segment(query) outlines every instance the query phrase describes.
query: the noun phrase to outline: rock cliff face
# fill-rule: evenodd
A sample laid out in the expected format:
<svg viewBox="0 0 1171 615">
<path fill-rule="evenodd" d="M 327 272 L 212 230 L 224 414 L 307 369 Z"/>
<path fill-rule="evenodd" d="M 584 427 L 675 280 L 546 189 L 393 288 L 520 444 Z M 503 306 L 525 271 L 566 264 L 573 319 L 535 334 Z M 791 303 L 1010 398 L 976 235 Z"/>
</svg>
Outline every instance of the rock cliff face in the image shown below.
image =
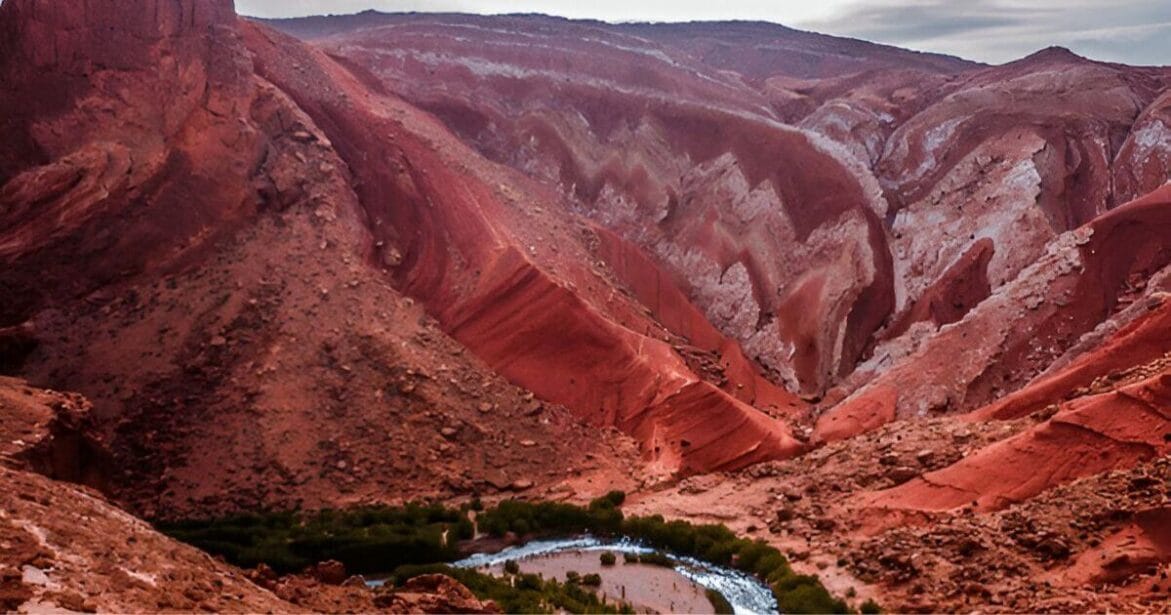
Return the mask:
<svg viewBox="0 0 1171 615">
<path fill-rule="evenodd" d="M 1096 63 L 1052 48 L 1006 66 L 987 68 L 956 62 L 883 64 L 889 57 L 875 51 L 865 73 L 839 78 L 830 64 L 813 76 L 780 62 L 762 63 L 750 53 L 720 54 L 704 44 L 708 37 L 727 36 L 733 50 L 765 47 L 766 31 L 752 28 L 623 27 L 542 19 L 366 15 L 335 21 L 316 19 L 274 24 L 306 36 L 373 80 L 431 111 L 481 152 L 558 188 L 576 210 L 646 251 L 720 331 L 732 338 L 778 382 L 807 397 L 839 399 L 873 378 L 875 359 L 889 365 L 1017 279 L 1067 233 L 1126 200 L 1156 189 L 1166 178 L 1157 132 L 1166 72 Z M 817 47 L 829 57 L 850 47 L 842 41 L 778 34 L 785 48 Z M 968 409 L 991 398 L 983 394 L 939 403 Z M 1005 368 L 1027 379 L 1035 373 L 1009 361 Z M 1143 179 L 1132 189 L 1125 178 L 1136 171 Z M 1153 143 L 1139 155 L 1139 141 Z"/>
<path fill-rule="evenodd" d="M 945 545 L 931 557 L 948 558 L 956 535 L 978 536 L 1021 515 L 1043 526 L 1066 515 L 1096 532 L 1044 547 L 1046 562 L 1062 552 L 1079 584 L 1143 577 L 1167 558 L 1159 486 L 1147 484 L 1168 452 L 1167 293 L 1171 291 L 1171 71 L 1099 63 L 1053 48 L 996 68 L 763 24 L 614 25 L 531 16 L 363 15 L 266 23 L 236 17 L 231 1 L 5 0 L 0 9 L 0 367 L 38 385 L 85 394 L 37 404 L 5 392 L 26 386 L 0 381 L 0 411 L 21 407 L 19 452 L 5 452 L 5 480 L 32 494 L 50 490 L 49 477 L 86 483 L 147 518 L 482 495 L 582 499 L 618 487 L 648 511 L 769 528 L 778 545 L 824 551 L 840 579 L 867 579 L 868 592 L 921 611 L 910 570 L 952 610 L 982 573 L 903 561 L 916 544 Z M 1093 522 L 1091 490 L 1128 496 L 1126 518 Z M 1055 608 L 1013 581 L 987 579 L 1007 592 L 1000 604 L 1023 610 Z M 62 496 L 103 519 L 117 517 L 110 503 L 78 490 Z M 266 609 L 275 597 L 241 590 L 247 597 L 215 608 Z M 1017 578 L 1040 578 L 1049 571 L 1015 550 Z M 848 546 L 875 557 L 840 565 L 828 552 Z M 1114 594 L 1067 608 L 1120 608 Z M 294 579 L 283 585 L 291 597 L 313 594 Z M 1142 483 L 1135 491 L 1114 484 L 1125 474 Z M 909 538 L 908 520 L 928 528 Z"/>
<path fill-rule="evenodd" d="M 569 211 L 558 194 L 475 154 L 435 121 L 317 49 L 234 17 L 230 4 L 180 3 L 164 7 L 15 1 L 4 5 L 6 89 L 0 107 L 11 111 L 3 136 L 19 144 L 2 162 L 0 255 L 6 263 L 0 283 L 17 301 L 4 305 L 3 324 L 13 331 L 31 331 L 38 348 L 21 369 L 34 378 L 87 393 L 121 471 L 111 487 L 149 515 L 241 506 L 320 503 L 396 491 L 403 497 L 479 490 L 507 491 L 520 484 L 573 489 L 583 466 L 597 472 L 596 490 L 641 479 L 629 456 L 640 455 L 651 473 L 709 471 L 794 455 L 802 448 L 783 418 L 804 405 L 763 377 L 737 346 L 698 318 L 670 320 L 694 308 L 680 296 L 649 308 L 597 252 L 633 252 Z M 46 87 L 55 94 L 51 109 L 32 109 L 24 101 Z M 198 446 L 209 439 L 223 442 L 233 456 Z M 110 31 L 123 43 L 116 52 L 102 48 Z M 615 426 L 634 441 L 602 431 Z"/>
</svg>

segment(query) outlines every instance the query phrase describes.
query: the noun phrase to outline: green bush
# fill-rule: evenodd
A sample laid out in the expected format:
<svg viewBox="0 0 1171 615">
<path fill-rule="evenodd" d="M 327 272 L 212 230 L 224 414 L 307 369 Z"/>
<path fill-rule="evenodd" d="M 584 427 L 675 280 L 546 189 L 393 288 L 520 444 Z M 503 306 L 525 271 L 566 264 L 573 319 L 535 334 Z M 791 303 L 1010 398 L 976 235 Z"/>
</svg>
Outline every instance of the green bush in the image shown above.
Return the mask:
<svg viewBox="0 0 1171 615">
<path fill-rule="evenodd" d="M 589 505 L 589 509 L 602 508 L 609 508 L 613 509 L 621 507 L 625 500 L 625 493 L 619 490 L 615 490 L 591 501 Z"/>
<path fill-rule="evenodd" d="M 596 587 L 601 585 L 601 578 L 599 574 L 595 573 L 591 573 L 583 576 L 581 580 L 581 585 L 586 586 Z"/>
<path fill-rule="evenodd" d="M 581 613 L 632 613 L 630 606 L 625 604 L 603 604 L 597 595 L 570 583 L 561 584 L 555 580 L 545 581 L 536 575 L 521 575 L 517 577 L 515 585 L 504 579 L 469 569 L 454 568 L 443 565 L 404 566 L 395 571 L 394 580 L 400 586 L 408 579 L 421 574 L 442 573 L 451 576 L 466 586 L 480 599 L 492 599 L 505 613 L 547 613 L 558 612 Z"/>
<path fill-rule="evenodd" d="M 519 574 L 520 570 L 518 562 L 514 560 L 506 560 L 503 565 L 503 568 L 506 573 L 514 575 Z"/>
<path fill-rule="evenodd" d="M 296 572 L 318 561 L 337 558 L 351 572 L 364 574 L 388 572 L 404 564 L 421 564 L 455 560 L 459 554 L 455 544 L 460 538 L 471 535 L 471 525 L 462 511 L 435 504 L 409 503 L 397 508 L 381 506 L 359 508 L 345 511 L 325 510 L 309 513 L 283 512 L 205 520 L 193 520 L 159 526 L 161 531 L 247 568 L 264 562 L 280 573 Z M 447 545 L 442 538 L 445 529 L 448 533 Z"/>
<path fill-rule="evenodd" d="M 306 513 L 290 511 L 175 523 L 159 527 L 165 533 L 247 568 L 263 562 L 282 573 L 295 572 L 318 561 L 337 558 L 351 573 L 376 574 L 395 571 L 395 580 L 411 571 L 436 569 L 433 565 L 458 559 L 457 541 L 471 537 L 473 528 L 466 511 L 478 507 L 477 499 L 457 510 L 437 504 L 411 503 L 395 508 L 382 506 Z M 625 517 L 619 508 L 626 495 L 616 490 L 581 507 L 559 502 L 504 501 L 476 516 L 482 532 L 499 537 L 508 532 L 553 536 L 587 533 L 603 536 L 626 536 L 657 549 L 739 569 L 760 578 L 772 588 L 783 613 L 846 612 L 846 603 L 832 597 L 816 577 L 793 574 L 786 557 L 767 543 L 740 538 L 720 523 L 697 525 L 682 521 L 667 521 L 661 516 Z M 544 612 L 554 608 L 570 611 L 594 608 L 593 603 L 575 593 L 583 591 L 572 582 L 552 589 L 530 575 L 521 575 L 524 592 L 507 592 L 486 580 L 470 576 L 482 589 L 471 588 L 482 598 L 491 598 L 488 592 L 504 596 L 498 603 L 507 611 Z M 661 552 L 638 558 L 645 563 L 674 566 L 674 562 Z M 580 585 L 600 584 L 600 575 L 586 575 L 580 579 Z M 510 574 L 519 575 L 519 567 L 514 561 L 504 567 Z M 606 552 L 601 557 L 614 565 L 614 554 Z"/>
<path fill-rule="evenodd" d="M 601 565 L 607 567 L 616 565 L 616 557 L 613 552 L 605 551 L 600 554 L 600 561 Z"/>
<path fill-rule="evenodd" d="M 773 585 L 773 591 L 778 601 L 779 611 L 788 614 L 809 614 L 850 613 L 849 609 L 843 600 L 834 599 L 820 582 L 817 577 L 808 575 L 792 575 Z"/>
<path fill-rule="evenodd" d="M 395 569 L 388 581 L 396 586 L 401 586 L 408 580 L 415 577 L 430 574 L 445 574 L 453 577 L 458 578 L 458 570 L 445 564 L 411 564 L 400 566 Z"/>
<path fill-rule="evenodd" d="M 730 615 L 734 613 L 734 609 L 724 595 L 717 591 L 710 589 L 705 589 L 705 595 L 713 607 L 713 612 L 718 615 Z"/>
<path fill-rule="evenodd" d="M 676 563 L 675 560 L 659 552 L 641 554 L 638 559 L 641 563 L 646 564 L 670 568 L 674 568 Z"/>
<path fill-rule="evenodd" d="M 878 603 L 871 599 L 867 599 L 860 607 L 860 612 L 864 615 L 877 615 L 883 612 Z"/>
<path fill-rule="evenodd" d="M 624 552 L 623 555 L 624 562 L 629 564 L 633 563 L 637 563 L 639 560 L 639 555 L 635 553 L 628 552 Z"/>
<path fill-rule="evenodd" d="M 542 577 L 536 574 L 520 574 L 515 579 L 515 587 L 523 590 L 527 589 L 528 590 L 539 591 L 543 588 L 544 584 Z"/>
</svg>

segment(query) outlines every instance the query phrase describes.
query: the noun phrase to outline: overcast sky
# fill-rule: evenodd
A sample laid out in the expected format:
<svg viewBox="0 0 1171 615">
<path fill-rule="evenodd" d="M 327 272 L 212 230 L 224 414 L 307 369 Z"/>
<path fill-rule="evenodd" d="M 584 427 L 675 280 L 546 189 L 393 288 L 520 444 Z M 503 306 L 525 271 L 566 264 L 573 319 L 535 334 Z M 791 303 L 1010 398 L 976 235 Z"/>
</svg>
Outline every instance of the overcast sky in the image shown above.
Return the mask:
<svg viewBox="0 0 1171 615">
<path fill-rule="evenodd" d="M 678 21 L 724 19 L 766 20 L 804 29 L 855 37 L 916 49 L 948 53 L 991 63 L 1007 62 L 1049 45 L 1063 45 L 1094 59 L 1152 65 L 1171 65 L 1171 0 L 651 0 L 236 0 L 238 12 L 248 15 L 274 17 L 356 12 L 371 8 L 383 11 L 451 11 L 487 14 L 522 12 L 535 12 L 579 18 L 593 18 L 611 21 Z"/>
</svg>

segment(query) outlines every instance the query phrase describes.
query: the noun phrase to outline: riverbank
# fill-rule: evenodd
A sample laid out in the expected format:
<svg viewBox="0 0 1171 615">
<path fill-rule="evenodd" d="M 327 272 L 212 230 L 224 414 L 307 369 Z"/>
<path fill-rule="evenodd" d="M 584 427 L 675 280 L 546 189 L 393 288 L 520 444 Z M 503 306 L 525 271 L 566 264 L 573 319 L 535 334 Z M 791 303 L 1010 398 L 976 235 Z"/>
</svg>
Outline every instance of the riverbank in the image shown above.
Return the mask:
<svg viewBox="0 0 1171 615">
<path fill-rule="evenodd" d="M 714 606 L 707 596 L 707 589 L 722 595 L 735 613 L 771 614 L 777 612 L 777 602 L 771 589 L 756 577 L 731 568 L 685 556 L 664 556 L 660 552 L 631 539 L 601 539 L 589 536 L 553 540 L 538 540 L 497 552 L 476 554 L 454 563 L 456 567 L 469 568 L 495 575 L 503 574 L 505 562 L 516 562 L 522 573 L 540 574 L 546 578 L 567 579 L 570 570 L 582 575 L 597 574 L 603 579 L 599 589 L 610 599 L 628 602 L 640 612 L 713 612 Z M 671 566 L 627 562 L 623 555 L 644 556 L 652 554 L 673 562 Z M 607 551 L 618 555 L 614 566 L 602 566 L 599 554 Z"/>
<path fill-rule="evenodd" d="M 817 576 L 795 574 L 782 552 L 763 542 L 740 537 L 721 524 L 696 525 L 682 520 L 667 521 L 658 515 L 628 517 L 620 511 L 626 495 L 614 491 L 583 506 L 559 502 L 504 500 L 485 510 L 476 499 L 456 509 L 436 504 L 408 504 L 402 507 L 360 507 L 340 511 L 274 512 L 227 519 L 195 520 L 160 527 L 168 533 L 246 568 L 264 564 L 282 573 L 299 571 L 316 562 L 335 559 L 351 573 L 385 576 L 400 586 L 414 576 L 439 572 L 454 575 L 481 598 L 495 600 L 504 610 L 522 612 L 597 612 L 601 606 L 591 587 L 530 574 L 513 574 L 506 578 L 477 573 L 476 567 L 498 565 L 508 558 L 535 555 L 543 537 L 578 537 L 563 540 L 605 540 L 607 549 L 638 549 L 639 554 L 656 551 L 668 554 L 676 561 L 675 572 L 727 598 L 737 612 L 842 613 L 850 611 L 848 603 L 828 593 Z M 482 533 L 495 538 L 528 540 L 523 546 L 461 559 L 460 553 L 477 533 L 471 517 Z M 596 544 L 559 545 L 558 550 L 592 550 Z M 470 559 L 499 557 L 497 562 Z M 645 599 L 662 607 L 653 595 Z"/>
<path fill-rule="evenodd" d="M 598 552 L 577 549 L 531 556 L 517 562 L 522 573 L 538 574 L 545 578 L 555 578 L 563 582 L 568 580 L 572 571 L 581 575 L 598 574 L 602 582 L 595 590 L 608 603 L 627 602 L 637 613 L 709 613 L 714 611 L 713 604 L 706 598 L 705 588 L 671 568 L 639 563 L 626 563 L 621 560 L 613 566 L 602 566 Z M 493 575 L 503 574 L 503 563 L 481 569 Z"/>
</svg>

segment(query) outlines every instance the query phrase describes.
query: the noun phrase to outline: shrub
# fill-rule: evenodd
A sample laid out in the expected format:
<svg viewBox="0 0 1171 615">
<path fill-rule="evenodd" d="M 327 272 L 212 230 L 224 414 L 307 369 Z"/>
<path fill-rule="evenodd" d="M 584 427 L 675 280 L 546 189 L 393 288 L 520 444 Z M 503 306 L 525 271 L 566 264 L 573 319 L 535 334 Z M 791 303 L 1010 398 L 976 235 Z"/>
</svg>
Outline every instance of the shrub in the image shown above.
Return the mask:
<svg viewBox="0 0 1171 615">
<path fill-rule="evenodd" d="M 860 607 L 860 612 L 864 615 L 876 615 L 882 613 L 882 610 L 878 604 L 872 599 L 867 599 Z"/>
<path fill-rule="evenodd" d="M 659 566 L 663 567 L 672 568 L 675 566 L 675 561 L 671 558 L 659 552 L 653 552 L 639 555 L 639 561 L 644 564 Z"/>
<path fill-rule="evenodd" d="M 609 508 L 613 509 L 621 507 L 625 500 L 625 493 L 619 490 L 615 490 L 609 492 L 605 495 L 591 501 L 589 505 L 589 509 L 602 508 Z"/>
<path fill-rule="evenodd" d="M 445 574 L 456 578 L 458 574 L 457 570 L 445 564 L 434 564 L 412 565 L 414 564 L 401 566 L 395 569 L 389 580 L 394 586 L 401 586 L 408 580 L 417 576 L 429 574 Z"/>
<path fill-rule="evenodd" d="M 600 562 L 602 566 L 614 566 L 616 563 L 616 556 L 611 551 L 605 551 L 600 554 Z"/>
<path fill-rule="evenodd" d="M 601 578 L 599 574 L 595 573 L 591 573 L 583 576 L 581 580 L 581 585 L 585 586 L 589 586 L 596 587 L 601 585 Z"/>
<path fill-rule="evenodd" d="M 773 591 L 778 601 L 779 611 L 788 614 L 808 614 L 849 613 L 849 608 L 843 601 L 834 599 L 815 576 L 805 575 L 792 575 L 773 585 Z"/>
<path fill-rule="evenodd" d="M 515 582 L 515 586 L 520 589 L 525 589 L 537 591 L 541 590 L 544 584 L 542 578 L 536 574 L 521 574 L 516 577 Z"/>
<path fill-rule="evenodd" d="M 160 526 L 161 531 L 247 568 L 263 562 L 282 573 L 295 572 L 316 561 L 339 559 L 350 572 L 366 574 L 394 571 L 396 580 L 411 570 L 436 569 L 433 564 L 453 561 L 459 557 L 457 542 L 473 535 L 467 509 L 483 505 L 475 499 L 462 509 L 450 509 L 438 504 L 412 502 L 397 508 L 382 506 L 305 513 L 293 511 L 236 516 L 222 519 L 188 521 Z M 662 516 L 625 517 L 620 509 L 626 494 L 615 490 L 583 507 L 557 502 L 529 502 L 506 500 L 477 515 L 480 530 L 496 537 L 511 531 L 519 534 L 566 535 L 588 532 L 603 536 L 626 535 L 652 547 L 739 569 L 765 581 L 773 590 L 783 613 L 845 612 L 845 603 L 832 597 L 816 577 L 794 575 L 785 556 L 764 542 L 743 539 L 721 524 L 694 525 L 684 521 L 665 521 Z M 463 570 L 451 575 L 480 585 L 471 588 L 479 597 L 496 599 L 507 612 L 546 612 L 555 607 L 564 611 L 600 610 L 593 602 L 578 595 L 582 590 L 573 583 L 549 585 L 527 574 L 522 591 L 501 580 L 490 582 Z M 647 564 L 675 565 L 667 555 L 656 553 L 638 558 Z M 599 574 L 582 576 L 581 585 L 600 584 Z M 504 564 L 508 574 L 519 575 L 519 566 L 514 562 Z M 616 563 L 613 552 L 601 555 L 606 566 Z M 446 543 L 441 539 L 445 530 L 449 533 Z M 634 555 L 623 555 L 631 563 Z"/>
<path fill-rule="evenodd" d="M 515 575 L 519 574 L 520 570 L 519 564 L 514 560 L 506 560 L 503 565 L 504 571 L 509 574 Z"/>
<path fill-rule="evenodd" d="M 639 555 L 635 553 L 628 552 L 624 552 L 623 555 L 624 562 L 628 564 L 635 563 L 639 562 Z"/>
<path fill-rule="evenodd" d="M 725 596 L 719 592 L 711 589 L 705 589 L 705 595 L 713 607 L 713 612 L 719 615 L 729 615 L 735 612 L 732 606 Z"/>
<path fill-rule="evenodd" d="M 574 584 L 578 584 L 581 580 L 581 576 L 578 572 L 570 570 L 566 572 L 566 579 L 568 583 Z"/>
<path fill-rule="evenodd" d="M 479 598 L 493 600 L 505 613 L 547 613 L 556 612 L 583 613 L 632 613 L 629 605 L 603 604 L 598 596 L 575 585 L 559 583 L 555 580 L 544 581 L 535 575 L 522 575 L 516 578 L 515 586 L 507 580 L 470 569 L 451 568 L 444 566 L 403 567 L 401 571 L 404 582 L 408 573 L 424 574 L 437 571 L 448 574 L 466 586 Z M 396 580 L 400 579 L 400 573 L 396 571 Z"/>
</svg>

